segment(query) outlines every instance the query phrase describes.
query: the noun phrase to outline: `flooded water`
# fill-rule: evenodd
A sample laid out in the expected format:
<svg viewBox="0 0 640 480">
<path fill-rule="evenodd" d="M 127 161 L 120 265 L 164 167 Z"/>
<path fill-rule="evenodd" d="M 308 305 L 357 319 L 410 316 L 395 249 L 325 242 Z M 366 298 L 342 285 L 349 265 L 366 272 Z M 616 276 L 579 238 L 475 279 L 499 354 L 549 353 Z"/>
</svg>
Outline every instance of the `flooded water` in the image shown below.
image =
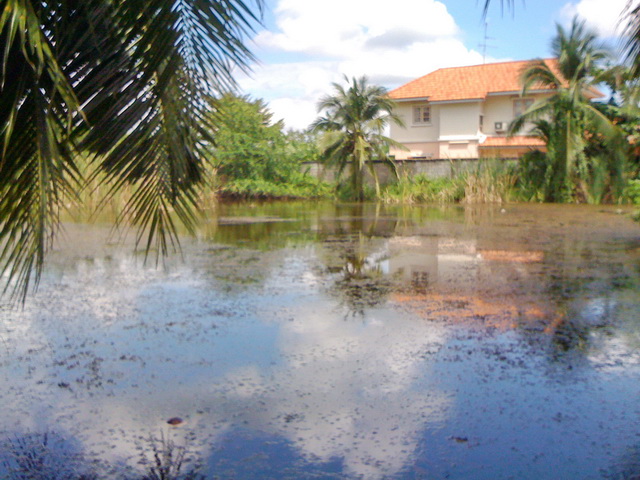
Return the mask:
<svg viewBox="0 0 640 480">
<path fill-rule="evenodd" d="M 66 225 L 66 235 L 51 257 L 38 293 L 29 297 L 23 310 L 2 306 L 0 328 L 0 477 L 13 479 L 186 478 L 194 468 L 209 479 L 640 479 L 640 225 L 616 207 L 527 205 L 434 208 L 284 203 L 260 205 L 222 205 L 195 238 L 183 238 L 183 251 L 157 267 L 125 243 L 109 242 L 107 227 Z"/>
</svg>

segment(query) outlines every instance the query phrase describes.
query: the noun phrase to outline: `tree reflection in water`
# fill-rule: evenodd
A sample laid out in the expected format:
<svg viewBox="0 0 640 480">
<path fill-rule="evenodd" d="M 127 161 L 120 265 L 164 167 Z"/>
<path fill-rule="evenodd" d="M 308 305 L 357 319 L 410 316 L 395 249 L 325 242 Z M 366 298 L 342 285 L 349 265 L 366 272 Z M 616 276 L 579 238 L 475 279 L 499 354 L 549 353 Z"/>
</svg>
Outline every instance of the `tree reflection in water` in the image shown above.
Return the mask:
<svg viewBox="0 0 640 480">
<path fill-rule="evenodd" d="M 322 238 L 323 255 L 327 270 L 336 278 L 327 291 L 333 296 L 338 298 L 340 306 L 347 311 L 345 318 L 363 317 L 366 309 L 384 304 L 392 290 L 393 281 L 384 273 L 380 263 L 386 259 L 384 239 L 395 234 L 398 221 L 396 217 L 382 217 L 380 205 L 369 206 L 366 210 L 363 204 L 354 205 L 341 206 L 335 217 L 321 223 L 320 230 Z"/>
<path fill-rule="evenodd" d="M 364 248 L 365 239 L 360 233 L 357 245 L 351 245 L 342 253 L 341 257 L 344 263 L 337 279 L 330 289 L 331 293 L 340 299 L 340 304 L 348 311 L 346 317 L 363 317 L 366 308 L 372 308 L 385 303 L 392 290 L 392 282 L 383 272 L 378 261 L 368 256 Z"/>
<path fill-rule="evenodd" d="M 94 468 L 87 462 L 77 442 L 70 440 L 54 432 L 23 434 L 22 436 L 7 439 L 2 446 L 0 452 L 0 473 L 12 480 L 91 480 L 99 478 L 94 472 Z"/>
<path fill-rule="evenodd" d="M 199 473 L 201 467 L 198 462 L 188 456 L 188 449 L 175 443 L 170 437 L 161 432 L 160 438 L 149 437 L 140 448 L 142 452 L 139 464 L 143 466 L 143 472 L 131 473 L 124 472 L 121 465 L 107 464 L 103 461 L 90 459 L 79 447 L 77 442 L 54 432 L 26 434 L 7 439 L 0 449 L 0 475 L 9 480 L 97 480 L 101 478 L 119 478 L 125 480 L 205 480 L 205 476 Z"/>
<path fill-rule="evenodd" d="M 636 480 L 640 479 L 640 444 L 631 447 L 617 460 L 615 465 L 607 472 L 602 476 L 608 480 Z"/>
</svg>

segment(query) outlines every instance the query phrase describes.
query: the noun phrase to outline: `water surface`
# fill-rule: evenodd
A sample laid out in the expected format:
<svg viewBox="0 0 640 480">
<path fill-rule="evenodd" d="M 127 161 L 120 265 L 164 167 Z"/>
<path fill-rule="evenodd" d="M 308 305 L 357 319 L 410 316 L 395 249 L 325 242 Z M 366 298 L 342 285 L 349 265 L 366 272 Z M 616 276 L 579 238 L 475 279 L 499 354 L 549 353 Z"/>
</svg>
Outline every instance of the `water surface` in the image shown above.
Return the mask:
<svg viewBox="0 0 640 480">
<path fill-rule="evenodd" d="M 183 252 L 157 265 L 134 253 L 131 245 L 110 240 L 107 227 L 69 224 L 49 262 L 39 291 L 18 311 L 4 305 L 0 325 L 1 472 L 10 478 L 79 478 L 83 474 L 103 478 L 141 478 L 153 463 L 153 451 L 187 449 L 182 473 L 195 466 L 209 478 L 518 479 L 592 478 L 625 479 L 640 476 L 640 227 L 630 219 L 628 211 L 612 207 L 529 205 L 445 208 L 281 203 L 221 205 L 194 238 L 183 238 Z M 184 421 L 173 427 L 166 422 L 175 416 Z"/>
</svg>

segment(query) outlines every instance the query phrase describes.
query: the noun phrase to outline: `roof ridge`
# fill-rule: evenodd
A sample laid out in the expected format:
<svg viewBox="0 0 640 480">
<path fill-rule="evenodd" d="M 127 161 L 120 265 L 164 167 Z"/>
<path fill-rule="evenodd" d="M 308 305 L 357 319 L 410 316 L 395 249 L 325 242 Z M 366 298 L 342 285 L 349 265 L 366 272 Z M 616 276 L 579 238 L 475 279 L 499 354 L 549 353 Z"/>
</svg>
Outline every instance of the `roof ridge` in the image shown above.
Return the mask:
<svg viewBox="0 0 640 480">
<path fill-rule="evenodd" d="M 464 65 L 449 67 L 441 67 L 434 70 L 393 89 L 388 93 L 391 93 L 401 88 L 403 88 L 421 80 L 426 77 L 440 71 L 470 68 L 481 67 L 489 67 L 493 66 L 511 64 L 522 63 L 526 63 L 537 60 L 548 61 L 557 60 L 556 57 L 537 57 L 532 59 L 522 60 L 510 60 L 506 61 L 469 65 Z"/>
<path fill-rule="evenodd" d="M 519 74 L 516 70 L 523 68 L 530 62 L 538 60 L 548 64 L 551 68 L 555 68 L 557 59 L 552 57 L 532 59 L 508 61 L 440 68 L 412 80 L 390 91 L 391 98 L 404 99 L 426 97 L 431 101 L 454 100 L 476 98 L 483 98 L 490 92 L 503 92 L 520 90 Z"/>
<path fill-rule="evenodd" d="M 524 60 L 513 60 L 497 62 L 485 63 L 482 64 L 464 65 L 449 67 L 441 67 L 423 76 L 442 70 L 447 70 L 467 68 L 479 67 L 500 65 L 518 63 L 526 63 L 538 60 L 546 61 L 553 60 L 557 60 L 557 57 L 546 57 L 544 58 L 538 57 L 530 59 Z"/>
</svg>

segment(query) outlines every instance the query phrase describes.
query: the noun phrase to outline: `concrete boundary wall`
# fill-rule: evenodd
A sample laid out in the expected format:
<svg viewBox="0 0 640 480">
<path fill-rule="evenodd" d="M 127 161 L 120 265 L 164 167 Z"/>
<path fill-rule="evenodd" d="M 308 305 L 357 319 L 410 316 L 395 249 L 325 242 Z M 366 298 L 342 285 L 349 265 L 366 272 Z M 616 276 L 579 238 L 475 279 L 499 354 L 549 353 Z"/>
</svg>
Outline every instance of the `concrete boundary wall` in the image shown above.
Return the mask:
<svg viewBox="0 0 640 480">
<path fill-rule="evenodd" d="M 432 178 L 453 177 L 456 173 L 474 168 L 478 165 L 479 159 L 474 158 L 470 159 L 416 159 L 396 160 L 399 176 L 403 175 L 414 176 L 419 174 L 423 174 Z M 335 170 L 329 169 L 324 169 L 323 165 L 317 162 L 303 162 L 303 170 L 308 170 L 311 175 L 331 182 L 335 181 Z M 378 161 L 374 161 L 376 171 L 381 183 L 388 183 L 393 181 L 393 177 L 388 168 L 383 162 Z M 518 159 L 499 159 L 498 161 L 506 163 L 512 163 Z"/>
</svg>

